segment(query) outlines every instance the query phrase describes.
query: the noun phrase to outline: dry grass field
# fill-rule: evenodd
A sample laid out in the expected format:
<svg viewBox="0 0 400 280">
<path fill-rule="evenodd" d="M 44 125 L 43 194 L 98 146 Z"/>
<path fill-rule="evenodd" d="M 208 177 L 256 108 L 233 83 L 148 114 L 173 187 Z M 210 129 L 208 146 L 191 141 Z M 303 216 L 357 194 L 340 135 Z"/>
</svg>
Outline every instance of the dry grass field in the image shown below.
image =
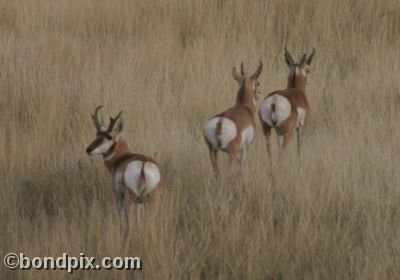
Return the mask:
<svg viewBox="0 0 400 280">
<path fill-rule="evenodd" d="M 8 252 L 22 252 L 29 256 L 61 256 L 63 252 L 76 257 L 81 252 L 99 259 L 104 256 L 140 256 L 143 261 L 143 271 L 75 271 L 72 275 L 64 271 L 9 271 L 1 264 L 0 279 L 176 279 L 400 279 L 400 2 L 396 0 L 335 1 L 259 0 L 250 1 L 224 0 L 117 1 L 107 0 L 0 0 L 0 125 L 2 133 L 0 140 L 0 253 L 2 258 Z M 254 71 L 260 58 L 265 65 L 260 81 L 263 94 L 286 87 L 287 69 L 283 57 L 284 45 L 297 57 L 314 47 L 317 51 L 308 80 L 307 94 L 311 108 L 301 159 L 297 157 L 294 137 L 282 160 L 278 162 L 276 140 L 273 136 L 273 159 L 268 159 L 259 120 L 254 141 L 250 146 L 242 179 L 233 180 L 225 176 L 215 182 L 202 132 L 203 125 L 208 118 L 234 104 L 237 85 L 231 75 L 232 66 L 244 61 L 248 72 Z M 162 210 L 157 220 L 144 222 L 140 227 L 132 227 L 128 243 L 122 245 L 116 207 L 109 176 L 100 157 L 91 159 L 84 150 L 96 134 L 89 115 L 100 104 L 104 105 L 103 116 L 108 117 L 123 109 L 124 135 L 132 151 L 152 156 L 160 163 L 164 176 Z M 228 174 L 227 156 L 222 153 L 219 159 L 223 173 Z"/>
</svg>

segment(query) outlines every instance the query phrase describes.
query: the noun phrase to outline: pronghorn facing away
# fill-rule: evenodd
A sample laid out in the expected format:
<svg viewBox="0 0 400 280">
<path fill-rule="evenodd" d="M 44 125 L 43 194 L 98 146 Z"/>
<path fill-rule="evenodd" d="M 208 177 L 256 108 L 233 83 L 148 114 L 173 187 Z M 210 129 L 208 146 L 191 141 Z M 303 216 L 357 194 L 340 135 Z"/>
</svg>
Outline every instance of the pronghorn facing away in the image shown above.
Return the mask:
<svg viewBox="0 0 400 280">
<path fill-rule="evenodd" d="M 118 121 L 122 111 L 114 118 L 110 118 L 110 122 L 107 128 L 102 126 L 98 118 L 98 111 L 103 106 L 99 106 L 95 110 L 94 114 L 92 118 L 97 131 L 95 140 L 88 146 L 86 151 L 90 155 L 94 155 L 98 154 L 102 155 L 106 166 L 112 176 L 112 186 L 116 198 L 117 206 L 121 221 L 121 229 L 124 239 L 127 237 L 129 226 L 129 214 L 131 205 L 134 203 L 136 207 L 136 222 L 139 223 L 139 204 L 147 202 L 151 202 L 156 210 L 158 209 L 159 185 L 161 177 L 159 168 L 156 162 L 151 158 L 143 155 L 131 153 L 125 141 L 120 134 L 123 127 L 122 120 Z"/>
<path fill-rule="evenodd" d="M 314 47 L 311 55 L 304 54 L 301 58 L 299 63 L 296 63 L 291 55 L 285 47 L 285 52 L 284 57 L 289 69 L 287 89 L 283 90 L 279 90 L 271 93 L 262 101 L 259 111 L 259 115 L 263 128 L 267 143 L 267 147 L 268 155 L 271 156 L 270 143 L 271 129 L 274 128 L 277 134 L 279 151 L 279 156 L 287 145 L 290 138 L 295 129 L 297 136 L 298 152 L 300 156 L 301 139 L 304 126 L 306 122 L 309 110 L 309 105 L 305 93 L 306 77 L 310 70 L 310 65 L 315 54 Z"/>
<path fill-rule="evenodd" d="M 241 76 L 234 66 L 232 72 L 233 77 L 239 84 L 239 88 L 236 99 L 236 104 L 229 109 L 209 119 L 205 125 L 203 131 L 204 137 L 209 149 L 210 158 L 214 172 L 218 177 L 219 173 L 217 162 L 217 157 L 218 149 L 228 153 L 230 165 L 238 158 L 241 170 L 246 156 L 246 148 L 251 142 L 253 138 L 255 130 L 255 124 L 256 102 L 260 96 L 258 90 L 259 84 L 258 79 L 262 71 L 262 65 L 261 60 L 258 68 L 254 74 L 249 77 L 246 76 L 243 67 L 243 62 L 241 65 Z"/>
</svg>

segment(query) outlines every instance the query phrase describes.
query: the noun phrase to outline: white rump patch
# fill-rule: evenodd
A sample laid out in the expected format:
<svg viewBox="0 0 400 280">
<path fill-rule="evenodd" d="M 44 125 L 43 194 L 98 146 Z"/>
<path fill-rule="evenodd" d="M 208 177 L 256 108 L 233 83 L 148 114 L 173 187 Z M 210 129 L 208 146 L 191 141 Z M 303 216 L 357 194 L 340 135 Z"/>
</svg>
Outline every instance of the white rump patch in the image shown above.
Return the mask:
<svg viewBox="0 0 400 280">
<path fill-rule="evenodd" d="M 153 163 L 149 162 L 145 162 L 143 166 L 143 161 L 131 161 L 127 166 L 125 170 L 124 177 L 125 183 L 127 187 L 131 190 L 138 196 L 146 195 L 156 188 L 160 181 L 160 173 L 158 167 Z M 140 174 L 143 167 L 144 170 L 144 174 L 145 180 L 141 185 L 140 182 Z"/>
<path fill-rule="evenodd" d="M 160 182 L 161 176 L 160 172 L 158 168 L 154 163 L 150 162 L 146 162 L 144 166 L 144 171 L 146 184 L 146 188 L 144 194 L 147 194 L 151 192 L 157 187 Z"/>
<path fill-rule="evenodd" d="M 142 188 L 139 184 L 140 175 L 143 163 L 141 162 L 143 161 L 131 161 L 126 167 L 124 174 L 124 180 L 127 187 L 137 195 L 141 195 Z"/>
<path fill-rule="evenodd" d="M 241 149 L 243 149 L 249 144 L 250 144 L 253 139 L 254 135 L 254 128 L 252 126 L 248 126 L 242 131 L 241 136 Z"/>
<path fill-rule="evenodd" d="M 205 137 L 212 145 L 214 149 L 226 149 L 228 145 L 232 140 L 236 138 L 237 134 L 237 128 L 234 122 L 228 118 L 222 117 L 216 117 L 209 120 L 204 126 L 203 133 Z M 216 133 L 217 124 L 221 118 L 221 134 L 217 136 Z"/>
<path fill-rule="evenodd" d="M 259 112 L 262 120 L 272 127 L 278 127 L 290 116 L 291 112 L 291 106 L 287 98 L 277 94 L 271 96 L 264 99 L 260 107 Z M 271 111 L 272 104 L 275 104 L 275 112 Z"/>
<path fill-rule="evenodd" d="M 306 115 L 306 111 L 302 108 L 297 108 L 297 115 L 298 113 L 296 127 L 299 128 L 303 127 L 304 125 Z"/>
</svg>

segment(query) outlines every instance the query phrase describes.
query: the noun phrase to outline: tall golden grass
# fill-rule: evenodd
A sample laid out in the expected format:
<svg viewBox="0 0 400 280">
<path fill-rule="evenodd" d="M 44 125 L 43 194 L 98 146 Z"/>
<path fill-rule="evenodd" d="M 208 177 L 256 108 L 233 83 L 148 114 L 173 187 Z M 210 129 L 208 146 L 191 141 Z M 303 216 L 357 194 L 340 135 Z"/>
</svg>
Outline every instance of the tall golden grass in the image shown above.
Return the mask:
<svg viewBox="0 0 400 280">
<path fill-rule="evenodd" d="M 0 8 L 0 124 L 3 135 L 0 139 L 0 253 L 23 252 L 28 256 L 60 256 L 64 252 L 76 257 L 81 252 L 99 259 L 104 256 L 140 256 L 144 262 L 142 272 L 110 271 L 75 271 L 72 279 L 130 279 L 133 275 L 148 279 L 400 279 L 400 81 L 400 2 L 396 0 L 298 1 L 294 0 L 248 1 L 206 0 L 134 1 L 128 0 L 35 0 L 11 1 L 1 0 Z M 237 84 L 231 77 L 231 67 L 244 61 L 249 73 L 254 70 L 260 58 L 265 64 L 260 79 L 262 92 L 266 93 L 286 86 L 287 68 L 282 57 L 285 44 L 297 56 L 314 47 L 317 51 L 308 80 L 307 95 L 312 108 L 305 136 L 301 160 L 297 158 L 294 140 L 278 164 L 276 144 L 272 160 L 268 159 L 259 123 L 254 142 L 250 146 L 242 181 L 214 180 L 202 131 L 203 123 L 211 116 L 234 104 Z M 155 157 L 163 169 L 165 184 L 159 221 L 132 228 L 128 244 L 121 244 L 119 222 L 109 176 L 100 158 L 90 159 L 85 153 L 86 146 L 94 137 L 94 129 L 89 115 L 98 104 L 104 105 L 106 117 L 123 109 L 124 135 L 133 151 Z M 1 266 L 0 279 L 71 279 L 67 271 L 10 271 Z M 220 156 L 220 163 L 227 172 L 226 156 Z"/>
</svg>

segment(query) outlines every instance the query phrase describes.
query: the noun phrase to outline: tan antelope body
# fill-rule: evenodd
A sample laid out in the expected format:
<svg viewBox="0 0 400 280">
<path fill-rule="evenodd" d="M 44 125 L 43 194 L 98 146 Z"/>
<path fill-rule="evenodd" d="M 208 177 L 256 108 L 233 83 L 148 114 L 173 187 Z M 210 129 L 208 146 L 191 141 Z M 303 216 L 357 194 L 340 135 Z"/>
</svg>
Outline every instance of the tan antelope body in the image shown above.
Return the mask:
<svg viewBox="0 0 400 280">
<path fill-rule="evenodd" d="M 302 138 L 303 128 L 306 122 L 309 110 L 309 105 L 305 94 L 306 80 L 306 76 L 309 72 L 309 68 L 315 53 L 314 48 L 309 58 L 305 53 L 301 58 L 299 63 L 295 63 L 291 55 L 285 47 L 285 59 L 290 71 L 288 78 L 288 82 L 287 89 L 283 90 L 279 90 L 271 93 L 262 101 L 259 111 L 259 117 L 261 121 L 264 133 L 267 143 L 267 149 L 269 156 L 271 156 L 270 145 L 270 139 L 272 127 L 276 130 L 278 141 L 279 155 L 285 149 L 295 129 L 297 136 L 298 152 L 300 155 L 301 142 Z"/>
<path fill-rule="evenodd" d="M 88 155 L 94 155 L 98 154 L 102 155 L 106 166 L 112 176 L 112 184 L 114 193 L 116 198 L 117 206 L 121 221 L 121 228 L 124 238 L 127 237 L 129 226 L 129 213 L 132 205 L 136 205 L 136 222 L 139 223 L 140 208 L 139 204 L 151 202 L 157 210 L 160 187 L 159 187 L 161 176 L 159 168 L 156 162 L 151 158 L 143 155 L 131 153 L 125 141 L 120 134 L 122 130 L 122 121 L 118 122 L 118 127 L 114 128 L 122 112 L 120 112 L 116 118 L 110 118 L 110 123 L 108 127 L 101 126 L 98 120 L 98 112 L 101 106 L 96 108 L 95 113 L 92 117 L 97 131 L 95 140 L 88 146 L 87 151 Z"/>
<path fill-rule="evenodd" d="M 207 121 L 203 129 L 203 134 L 208 147 L 211 161 L 214 172 L 218 177 L 219 171 L 217 161 L 217 155 L 219 150 L 229 153 L 229 161 L 231 165 L 234 161 L 238 159 L 240 164 L 240 168 L 242 168 L 246 155 L 246 149 L 253 139 L 255 130 L 256 99 L 258 101 L 260 94 L 257 89 L 259 85 L 258 78 L 262 70 L 262 63 L 260 62 L 257 70 L 252 76 L 246 77 L 244 71 L 242 62 L 241 69 L 241 76 L 234 67 L 232 71 L 233 78 L 238 82 L 240 87 L 237 96 L 235 105 L 227 110 L 214 116 Z"/>
</svg>

